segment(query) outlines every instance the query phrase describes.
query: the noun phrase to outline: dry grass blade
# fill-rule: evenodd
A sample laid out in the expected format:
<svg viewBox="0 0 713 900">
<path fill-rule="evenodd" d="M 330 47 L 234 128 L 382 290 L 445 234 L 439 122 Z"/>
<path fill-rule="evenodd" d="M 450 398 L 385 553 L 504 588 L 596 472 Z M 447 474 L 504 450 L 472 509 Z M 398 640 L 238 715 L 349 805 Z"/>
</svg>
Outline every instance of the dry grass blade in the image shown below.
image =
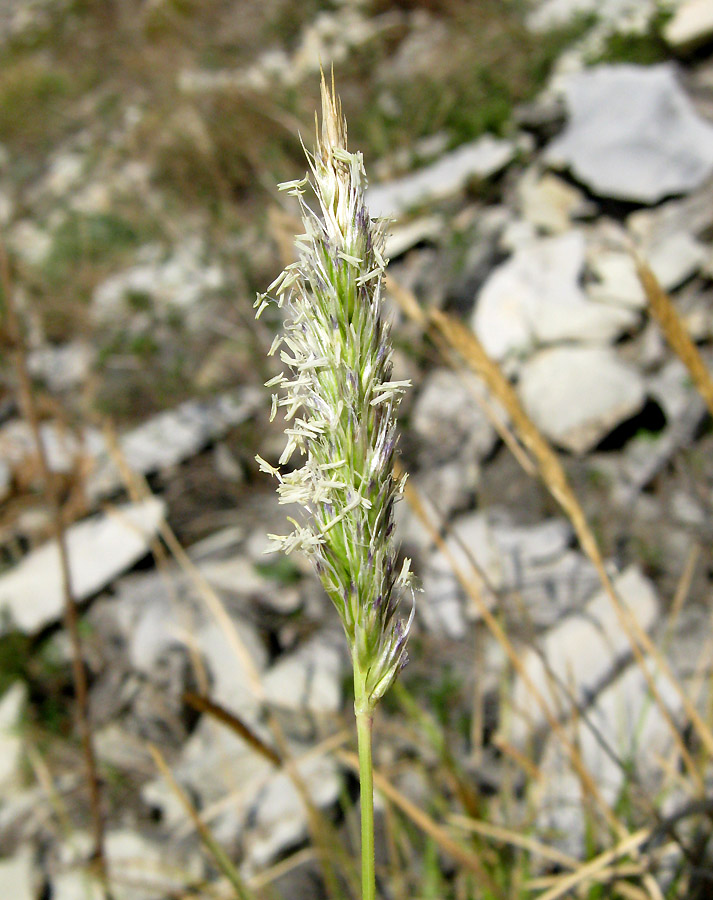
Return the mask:
<svg viewBox="0 0 713 900">
<path fill-rule="evenodd" d="M 576 869 L 580 864 L 578 860 L 560 851 L 533 838 L 515 831 L 480 820 L 474 819 L 459 815 L 452 815 L 449 820 L 454 827 L 461 828 L 509 845 L 518 847 L 552 862 L 570 869 Z"/>
<path fill-rule="evenodd" d="M 191 802 L 188 796 L 177 783 L 159 749 L 150 743 L 149 748 L 157 767 L 180 802 L 193 824 L 200 838 L 220 869 L 235 889 L 237 897 L 241 900 L 253 900 L 254 895 L 248 890 L 235 866 L 213 836 L 210 830 L 203 821 Z"/>
<path fill-rule="evenodd" d="M 282 766 L 282 760 L 278 753 L 270 747 L 245 723 L 235 715 L 206 697 L 189 692 L 184 692 L 183 697 L 184 701 L 195 710 L 209 715 L 227 726 L 250 746 L 263 756 L 276 767 Z"/>
<path fill-rule="evenodd" d="M 570 739 L 558 718 L 553 712 L 545 698 L 536 686 L 524 666 L 521 655 L 513 645 L 503 627 L 486 604 L 480 592 L 471 579 L 467 578 L 455 562 L 445 541 L 426 513 L 418 493 L 408 480 L 403 491 L 407 501 L 426 528 L 434 544 L 446 557 L 451 563 L 453 571 L 462 588 L 474 603 L 485 624 L 506 655 L 514 669 L 527 687 L 535 701 L 541 709 L 549 726 L 558 737 L 566 751 L 585 792 L 594 799 L 607 821 L 621 838 L 626 834 L 626 830 L 603 798 L 594 780 L 584 764 L 575 743 Z"/>
<path fill-rule="evenodd" d="M 687 368 L 695 386 L 705 401 L 712 416 L 713 414 L 713 380 L 701 356 L 689 335 L 669 297 L 661 287 L 656 277 L 648 265 L 642 259 L 635 257 L 637 273 L 647 298 L 652 314 L 659 324 L 670 346 Z"/>
<path fill-rule="evenodd" d="M 101 805 L 101 792 L 90 719 L 88 685 L 83 656 L 78 613 L 75 600 L 63 514 L 62 501 L 48 461 L 47 453 L 40 430 L 40 420 L 27 361 L 23 332 L 15 303 L 15 297 L 9 262 L 4 245 L 0 241 L 0 295 L 5 316 L 6 333 L 17 378 L 20 407 L 32 434 L 45 493 L 51 512 L 53 536 L 58 550 L 64 606 L 64 618 L 71 645 L 71 662 L 76 704 L 76 720 L 84 755 L 94 846 L 94 862 L 106 894 L 110 893 L 105 859 L 104 820 Z"/>
<path fill-rule="evenodd" d="M 209 612 L 224 633 L 248 678 L 252 692 L 261 703 L 265 703 L 266 699 L 260 674 L 236 626 L 219 597 L 183 548 L 166 519 L 162 518 L 159 523 L 159 534 L 174 560 L 191 581 Z M 278 748 L 277 756 L 287 772 L 305 806 L 309 830 L 315 844 L 323 851 L 318 854 L 329 890 L 330 897 L 341 897 L 342 893 L 332 863 L 332 857 L 327 853 L 329 829 L 324 817 L 314 805 L 304 782 L 295 765 L 280 724 L 272 713 L 268 711 L 267 720 Z M 143 500 L 153 496 L 145 478 L 130 469 L 112 429 L 105 428 L 107 443 L 113 460 L 131 497 L 136 500 Z M 200 671 L 203 665 L 198 657 L 193 664 Z M 232 724 L 222 717 L 223 724 Z"/>
<path fill-rule="evenodd" d="M 475 335 L 454 319 L 436 310 L 431 313 L 431 322 L 453 348 L 486 382 L 489 388 L 507 411 L 522 441 L 537 460 L 541 477 L 550 492 L 569 517 L 582 548 L 594 565 L 604 588 L 612 603 L 618 619 L 628 638 L 635 659 L 679 749 L 680 754 L 699 790 L 703 790 L 701 776 L 661 695 L 644 657 L 642 650 L 649 654 L 660 670 L 677 692 L 683 707 L 709 753 L 713 754 L 713 735 L 671 670 L 667 662 L 628 608 L 617 595 L 605 566 L 596 540 L 588 524 L 583 510 L 570 486 L 565 472 L 557 456 L 526 414 L 514 390 L 499 368 L 487 355 Z"/>
<path fill-rule="evenodd" d="M 644 828 L 630 835 L 616 846 L 606 851 L 580 867 L 574 872 L 560 879 L 557 885 L 542 895 L 538 900 L 557 900 L 584 882 L 595 879 L 599 873 L 620 857 L 639 849 L 651 835 L 651 829 Z"/>
<path fill-rule="evenodd" d="M 499 436 L 525 471 L 533 477 L 538 473 L 536 467 L 511 430 L 502 415 L 498 413 L 483 395 L 470 391 Z M 413 292 L 402 286 L 392 276 L 386 275 L 387 290 L 409 318 L 425 329 L 428 327 L 428 320 Z M 432 331 L 431 336 L 444 361 L 457 372 L 461 369 L 457 356 L 447 341 L 437 331 Z"/>
</svg>

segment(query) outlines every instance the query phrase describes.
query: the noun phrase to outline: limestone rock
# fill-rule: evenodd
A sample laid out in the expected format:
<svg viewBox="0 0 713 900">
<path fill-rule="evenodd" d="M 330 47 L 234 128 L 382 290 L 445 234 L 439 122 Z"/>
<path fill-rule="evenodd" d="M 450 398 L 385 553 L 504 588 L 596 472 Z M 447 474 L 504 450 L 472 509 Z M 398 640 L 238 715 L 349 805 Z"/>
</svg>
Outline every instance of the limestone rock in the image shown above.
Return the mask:
<svg viewBox="0 0 713 900">
<path fill-rule="evenodd" d="M 670 753 L 673 743 L 670 727 L 652 695 L 639 666 L 631 665 L 622 676 L 603 692 L 577 722 L 575 742 L 587 771 L 591 776 L 604 802 L 613 807 L 626 783 L 633 784 L 632 771 L 640 788 L 653 795 L 663 772 L 659 761 Z M 586 812 L 582 802 L 582 786 L 557 735 L 551 735 L 539 768 L 543 776 L 541 786 L 535 789 L 538 833 L 544 835 L 561 849 L 576 856 L 583 852 L 585 840 Z M 677 693 L 667 680 L 657 674 L 653 665 L 648 666 L 658 692 L 675 720 L 681 718 L 681 703 Z"/>
<path fill-rule="evenodd" d="M 572 218 L 586 210 L 586 202 L 582 192 L 552 173 L 547 172 L 540 174 L 534 169 L 527 172 L 518 186 L 521 210 L 523 218 L 546 233 L 560 234 L 570 229 Z"/>
<path fill-rule="evenodd" d="M 32 852 L 28 849 L 23 849 L 12 857 L 0 859 L 0 882 L 4 896 L 13 900 L 35 900 L 35 893 L 33 881 Z"/>
<path fill-rule="evenodd" d="M 587 594 L 591 591 L 592 577 L 578 561 L 571 558 L 567 550 L 571 535 L 571 528 L 564 520 L 551 519 L 534 526 L 517 526 L 504 510 L 489 510 L 487 514 L 480 512 L 462 514 L 453 521 L 446 543 L 446 553 L 435 549 L 426 563 L 423 576 L 424 595 L 417 603 L 417 613 L 432 632 L 458 639 L 465 634 L 468 619 L 479 618 L 478 608 L 467 597 L 456 575 L 456 569 L 476 586 L 488 604 L 494 602 L 493 590 L 502 598 L 511 593 L 516 594 L 523 608 L 519 618 L 530 616 L 539 623 L 542 614 L 539 608 L 544 593 L 551 597 L 552 584 L 559 581 L 569 603 L 576 601 L 579 590 L 586 585 Z"/>
<path fill-rule="evenodd" d="M 79 522 L 67 529 L 66 534 L 74 598 L 80 601 L 93 595 L 145 555 L 165 509 L 159 500 L 151 499 L 140 503 L 126 505 Z M 21 562 L 0 577 L 0 612 L 9 617 L 11 625 L 26 633 L 32 633 L 62 617 L 64 602 L 58 548 L 54 542 L 49 542 L 26 556 Z M 9 628 L 6 623 L 1 630 Z"/>
<path fill-rule="evenodd" d="M 573 75 L 566 81 L 565 94 L 570 117 L 564 132 L 550 144 L 544 158 L 552 165 L 568 168 L 595 193 L 605 197 L 641 203 L 654 203 L 668 195 L 687 193 L 699 187 L 713 171 L 713 126 L 698 116 L 677 81 L 674 67 L 667 63 L 646 68 L 628 64 L 599 66 Z"/>
<path fill-rule="evenodd" d="M 89 372 L 93 356 L 92 350 L 88 344 L 77 341 L 56 346 L 48 345 L 33 351 L 28 356 L 28 367 L 32 375 L 43 380 L 50 390 L 57 393 L 78 388 L 83 383 Z"/>
<path fill-rule="evenodd" d="M 683 0 L 676 7 L 672 17 L 666 24 L 663 30 L 663 36 L 670 46 L 678 51 L 688 51 L 694 49 L 709 40 L 713 37 L 713 7 L 708 0 Z"/>
<path fill-rule="evenodd" d="M 26 685 L 21 682 L 15 682 L 0 698 L 0 793 L 4 792 L 9 788 L 15 787 L 23 754 L 23 742 L 20 730 L 22 714 L 27 701 L 28 691 Z"/>
<path fill-rule="evenodd" d="M 210 442 L 223 436 L 233 427 L 247 420 L 264 402 L 263 392 L 250 388 L 246 388 L 205 401 L 189 400 L 174 409 L 160 413 L 119 437 L 119 450 L 129 470 L 143 474 L 159 471 L 190 457 L 201 450 Z M 95 467 L 88 477 L 86 491 L 93 500 L 110 494 L 122 484 L 121 474 L 111 454 L 106 450 L 97 454 Z"/>
<path fill-rule="evenodd" d="M 616 426 L 640 410 L 645 400 L 644 382 L 638 372 L 620 360 L 611 349 L 597 347 L 562 347 L 544 350 L 525 363 L 521 369 L 518 392 L 528 414 L 544 435 L 559 446 L 576 453 L 583 453 L 597 445 Z"/>
<path fill-rule="evenodd" d="M 569 340 L 585 342 L 608 342 L 632 324 L 635 318 L 630 311 L 589 301 L 579 282 L 585 263 L 585 244 L 583 235 L 577 231 L 571 231 L 559 236 L 527 241 L 513 256 L 494 271 L 484 286 L 478 298 L 472 324 L 486 351 L 499 361 L 511 354 L 524 354 L 540 344 Z"/>
<path fill-rule="evenodd" d="M 446 368 L 437 368 L 427 375 L 416 399 L 412 413 L 411 426 L 419 441 L 419 458 L 422 465 L 445 462 L 458 457 L 482 459 L 492 451 L 498 438 L 478 399 L 493 403 L 482 380 L 469 373 L 458 373 Z"/>
<path fill-rule="evenodd" d="M 528 27 L 535 31 L 545 31 L 567 25 L 578 16 L 596 15 L 599 20 L 618 30 L 641 30 L 658 9 L 656 0 L 538 0 L 527 19 Z"/>
<path fill-rule="evenodd" d="M 97 287 L 92 298 L 92 313 L 99 322 L 114 321 L 125 316 L 131 307 L 126 303 L 133 296 L 144 296 L 150 299 L 156 311 L 176 309 L 188 310 L 208 294 L 221 288 L 225 280 L 224 272 L 218 264 L 204 261 L 205 252 L 202 242 L 196 239 L 188 239 L 176 247 L 167 258 L 158 247 L 147 247 L 143 249 L 143 256 L 137 264 L 125 271 L 111 276 Z"/>
<path fill-rule="evenodd" d="M 543 636 L 537 649 L 528 649 L 522 657 L 523 667 L 530 681 L 556 715 L 565 715 L 572 710 L 572 696 L 575 703 L 583 703 L 598 688 L 630 652 L 630 643 L 609 598 L 602 589 L 581 612 L 570 615 Z M 644 630 L 651 628 L 658 613 L 658 603 L 652 584 L 632 565 L 613 582 L 617 594 Z M 520 746 L 547 721 L 541 708 L 524 679 L 517 676 L 512 693 L 508 739 Z"/>
<path fill-rule="evenodd" d="M 469 180 L 488 178 L 504 168 L 513 159 L 516 149 L 512 142 L 486 135 L 474 141 L 461 146 L 442 157 L 436 162 L 400 179 L 370 187 L 365 197 L 371 216 L 390 216 L 397 217 L 420 205 L 444 199 L 457 193 L 464 188 Z"/>
</svg>

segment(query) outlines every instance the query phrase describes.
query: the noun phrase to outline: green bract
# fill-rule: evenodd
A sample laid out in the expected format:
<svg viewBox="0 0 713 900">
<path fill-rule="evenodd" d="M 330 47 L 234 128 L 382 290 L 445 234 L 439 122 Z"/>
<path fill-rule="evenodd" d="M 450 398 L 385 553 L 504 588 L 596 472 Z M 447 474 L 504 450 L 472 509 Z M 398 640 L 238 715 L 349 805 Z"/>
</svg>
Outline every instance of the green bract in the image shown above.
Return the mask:
<svg viewBox="0 0 713 900">
<path fill-rule="evenodd" d="M 322 79 L 322 136 L 318 132 L 314 154 L 307 153 L 312 177 L 279 186 L 298 198 L 306 232 L 295 239 L 298 257 L 256 301 L 258 317 L 270 300 L 287 309 L 284 333 L 273 342 L 270 354 L 282 347 L 280 357 L 289 369 L 267 383 L 279 392 L 273 395 L 272 414 L 285 409 L 287 443 L 279 462 L 284 466 L 298 449 L 307 459 L 299 470 L 284 473 L 258 457 L 260 468 L 278 478 L 281 503 L 300 503 L 309 513 L 288 536 L 269 536 L 287 552 L 300 548 L 312 556 L 323 584 L 342 619 L 354 662 L 357 701 L 370 709 L 385 692 L 406 660 L 405 643 L 413 612 L 407 624 L 395 618 L 400 596 L 410 582 L 409 560 L 397 571 L 393 507 L 404 486 L 395 480 L 393 466 L 396 441 L 396 410 L 408 381 L 391 381 L 392 349 L 382 306 L 385 221 L 370 219 L 364 199 L 367 182 L 361 153 L 347 151 L 346 126 L 339 101 Z M 303 197 L 307 186 L 314 191 L 319 209 L 313 212 Z"/>
</svg>

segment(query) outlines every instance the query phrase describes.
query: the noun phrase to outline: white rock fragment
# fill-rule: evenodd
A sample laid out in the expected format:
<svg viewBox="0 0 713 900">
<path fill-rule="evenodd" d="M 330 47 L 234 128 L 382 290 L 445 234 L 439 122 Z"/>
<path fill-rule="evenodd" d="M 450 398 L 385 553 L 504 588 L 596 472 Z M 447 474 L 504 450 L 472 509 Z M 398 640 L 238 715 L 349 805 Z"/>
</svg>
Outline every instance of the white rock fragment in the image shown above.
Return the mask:
<svg viewBox="0 0 713 900">
<path fill-rule="evenodd" d="M 665 291 L 673 291 L 698 272 L 704 264 L 710 250 L 685 231 L 668 236 L 664 239 L 652 245 L 646 253 L 646 260 Z"/>
<path fill-rule="evenodd" d="M 200 880 L 204 875 L 204 867 L 198 852 L 179 852 L 147 840 L 134 830 L 109 831 L 105 838 L 105 849 L 111 881 L 112 899 L 117 900 L 160 900 L 183 890 L 186 884 Z M 86 859 L 77 859 L 77 853 L 62 847 L 72 867 L 52 876 L 52 900 L 102 900 L 105 896 L 105 891 L 95 876 L 89 873 Z M 82 856 L 87 855 L 84 846 Z"/>
<path fill-rule="evenodd" d="M 261 695 L 260 673 L 265 667 L 267 655 L 265 647 L 256 629 L 247 622 L 233 618 L 231 628 L 227 628 L 212 620 L 202 625 L 195 636 L 195 645 L 202 653 L 212 681 L 211 698 L 217 703 L 245 720 L 257 720 Z"/>
<path fill-rule="evenodd" d="M 28 693 L 27 686 L 21 682 L 15 682 L 0 698 L 0 795 L 17 786 L 17 780 L 23 755 L 23 740 L 20 730 L 22 717 L 27 701 Z"/>
<path fill-rule="evenodd" d="M 461 588 L 454 569 L 471 581 L 478 590 L 484 590 L 486 583 L 498 588 L 502 582 L 501 562 L 496 543 L 485 514 L 479 512 L 463 515 L 453 522 L 450 536 L 446 540 L 447 553 L 435 549 L 427 564 L 422 579 L 424 595 L 417 605 L 417 614 L 423 621 L 427 629 L 433 633 L 455 639 L 464 637 L 467 627 Z M 492 603 L 492 593 L 486 592 L 487 601 Z"/>
<path fill-rule="evenodd" d="M 106 893 L 100 881 L 85 871 L 77 870 L 70 870 L 59 873 L 51 879 L 52 889 L 51 900 L 104 900 Z"/>
<path fill-rule="evenodd" d="M 307 827 L 304 801 L 289 776 L 284 771 L 269 780 L 255 802 L 253 820 L 244 840 L 248 867 L 254 871 L 260 870 L 277 857 L 279 853 L 303 839 Z M 341 781 L 336 762 L 325 755 L 307 759 L 297 767 L 313 802 L 318 808 L 324 808 L 335 802 L 339 794 Z"/>
<path fill-rule="evenodd" d="M 596 14 L 598 20 L 623 31 L 630 30 L 643 30 L 658 8 L 657 0 L 537 0 L 532 4 L 534 8 L 527 18 L 527 26 L 534 31 L 546 31 L 564 26 L 572 22 L 576 17 Z"/>
<path fill-rule="evenodd" d="M 635 317 L 629 310 L 590 302 L 580 284 L 585 261 L 585 245 L 583 233 L 570 231 L 560 236 L 529 240 L 490 275 L 477 300 L 471 325 L 489 354 L 499 361 L 512 354 L 526 354 L 538 345 L 568 340 L 584 342 L 608 342 L 634 323 Z"/>
<path fill-rule="evenodd" d="M 236 736 L 221 726 L 203 719 L 185 745 L 179 762 L 174 768 L 174 775 L 195 797 L 216 839 L 229 846 L 241 838 L 245 854 L 244 866 L 248 871 L 263 867 L 282 851 L 306 835 L 307 823 L 304 802 L 284 769 L 278 768 Z M 320 808 L 337 801 L 341 782 L 336 763 L 332 758 L 310 754 L 304 757 L 305 745 L 292 744 L 290 750 L 311 800 Z M 154 781 L 144 786 L 142 793 L 143 799 L 161 808 L 168 826 L 177 826 L 186 821 L 185 812 L 162 781 Z M 270 738 L 258 724 L 254 728 L 270 745 Z"/>
<path fill-rule="evenodd" d="M 419 439 L 419 457 L 422 464 L 442 463 L 457 457 L 483 459 L 493 450 L 497 439 L 495 429 L 487 417 L 479 400 L 485 400 L 494 405 L 482 380 L 471 373 L 454 371 L 446 368 L 436 368 L 427 375 L 416 399 L 411 418 L 411 428 Z M 497 411 L 502 415 L 502 410 L 496 406 Z"/>
<path fill-rule="evenodd" d="M 545 160 L 554 166 L 567 167 L 595 193 L 605 197 L 644 203 L 654 203 L 668 195 L 687 193 L 699 187 L 713 171 L 713 126 L 699 117 L 677 81 L 674 66 L 667 63 L 648 67 L 625 64 L 599 66 L 573 75 L 566 80 L 565 95 L 570 117 L 564 132 L 550 144 L 545 153 Z"/>
<path fill-rule="evenodd" d="M 84 458 L 90 458 L 104 446 L 103 437 L 98 430 L 90 426 L 85 428 L 79 437 L 59 423 L 51 420 L 40 423 L 40 435 L 50 471 L 61 474 L 67 474 Z M 12 420 L 0 428 L 0 456 L 11 469 L 16 471 L 36 455 L 36 447 L 34 435 L 28 423 L 23 420 Z M 36 472 L 39 476 L 39 466 Z"/>
<path fill-rule="evenodd" d="M 688 407 L 695 392 L 690 379 L 690 373 L 682 361 L 678 357 L 673 357 L 649 380 L 648 389 L 654 399 L 658 402 L 669 421 L 673 421 L 680 417 Z"/>
<path fill-rule="evenodd" d="M 0 886 L 2 886 L 3 896 L 15 900 L 35 900 L 35 892 L 33 882 L 32 852 L 27 848 L 20 850 L 14 857 L 0 859 Z"/>
<path fill-rule="evenodd" d="M 325 638 L 321 636 L 310 641 L 291 654 L 281 657 L 262 677 L 266 699 L 276 707 L 314 715 L 337 714 L 341 705 L 341 689 L 342 659 L 336 648 L 325 642 Z"/>
<path fill-rule="evenodd" d="M 160 413 L 123 435 L 119 440 L 120 453 L 129 469 L 142 474 L 158 471 L 176 464 L 200 451 L 211 441 L 221 438 L 233 427 L 247 420 L 265 402 L 260 390 L 246 388 L 205 401 L 189 400 L 172 410 Z M 88 477 L 86 489 L 89 496 L 95 499 L 110 494 L 122 484 L 121 474 L 110 453 L 106 452 L 98 455 L 95 468 Z"/>
<path fill-rule="evenodd" d="M 550 172 L 540 173 L 533 167 L 523 177 L 518 186 L 518 190 L 521 213 L 525 220 L 544 232 L 552 234 L 560 234 L 570 229 L 573 217 L 586 209 L 586 201 L 581 191 Z"/>
<path fill-rule="evenodd" d="M 632 666 L 595 700 L 595 704 L 576 721 L 574 740 L 585 768 L 592 778 L 604 802 L 614 808 L 622 790 L 632 782 L 631 771 L 635 773 L 637 787 L 654 795 L 663 772 L 659 760 L 667 757 L 673 746 L 671 729 L 651 693 L 644 675 L 638 666 Z M 585 842 L 586 812 L 582 802 L 582 786 L 558 737 L 551 734 L 539 767 L 543 777 L 535 786 L 533 800 L 538 811 L 537 831 L 561 849 L 576 856 L 583 852 Z M 647 663 L 658 693 L 675 720 L 681 719 L 681 700 L 673 686 L 657 673 L 653 664 Z"/>
<path fill-rule="evenodd" d="M 66 532 L 73 593 L 76 600 L 81 601 L 93 595 L 146 554 L 164 511 L 163 504 L 154 498 L 140 503 L 122 506 L 72 525 Z M 11 625 L 26 633 L 33 633 L 62 616 L 64 603 L 59 555 L 56 543 L 50 542 L 27 555 L 21 562 L 0 577 L 0 615 L 9 618 Z M 8 631 L 8 623 L 0 625 L 0 631 Z"/>
<path fill-rule="evenodd" d="M 61 197 L 65 195 L 76 185 L 83 176 L 87 159 L 84 154 L 70 152 L 56 156 L 52 162 L 48 173 L 44 181 L 44 189 L 55 197 Z"/>
<path fill-rule="evenodd" d="M 692 50 L 713 37 L 713 6 L 709 0 L 683 0 L 676 5 L 672 16 L 663 28 L 663 35 L 668 44 L 676 50 L 681 51 Z"/>
<path fill-rule="evenodd" d="M 581 454 L 593 448 L 619 424 L 637 413 L 643 406 L 645 399 L 644 381 L 638 371 L 622 362 L 610 348 L 588 347 L 562 347 L 544 350 L 525 363 L 521 369 L 518 393 L 529 416 L 548 439 L 571 452 Z"/>
<path fill-rule="evenodd" d="M 486 179 L 503 169 L 514 157 L 517 148 L 512 142 L 487 135 L 459 147 L 433 163 L 397 180 L 371 186 L 366 192 L 366 202 L 371 216 L 399 217 L 415 207 L 447 198 L 458 193 L 473 179 Z"/>
<path fill-rule="evenodd" d="M 618 304 L 638 309 L 646 308 L 647 302 L 645 294 L 638 277 L 633 253 L 624 249 L 590 247 L 589 267 L 596 280 L 587 284 L 586 291 L 589 298 L 598 302 Z M 639 249 L 641 256 L 652 270 L 663 289 L 668 292 L 675 290 L 699 271 L 705 268 L 708 250 L 703 244 L 686 232 L 670 233 Z"/>
<path fill-rule="evenodd" d="M 31 220 L 21 220 L 11 230 L 9 236 L 9 242 L 12 249 L 24 262 L 31 266 L 40 266 L 47 260 L 52 248 L 52 239 L 49 233 L 37 226 Z"/>
<path fill-rule="evenodd" d="M 596 280 L 589 283 L 586 288 L 587 296 L 593 301 L 620 305 L 642 310 L 647 304 L 645 293 L 637 275 L 635 263 L 631 253 L 614 249 L 596 250 L 590 258 L 589 267 Z"/>
<path fill-rule="evenodd" d="M 587 577 L 579 582 L 579 591 L 585 583 L 591 589 L 592 578 L 578 562 L 570 558 L 567 549 L 571 536 L 571 528 L 565 520 L 551 519 L 534 526 L 516 526 L 504 510 L 490 510 L 487 514 L 480 512 L 463 514 L 453 521 L 446 543 L 446 553 L 435 549 L 426 564 L 423 576 L 424 598 L 417 605 L 417 613 L 432 632 L 456 639 L 465 635 L 467 620 L 478 618 L 480 614 L 476 605 L 466 594 L 456 575 L 456 569 L 480 592 L 488 606 L 493 602 L 493 590 L 500 594 L 517 593 L 524 606 L 524 616 L 531 612 L 536 621 L 542 614 L 534 607 L 540 603 L 543 593 L 551 595 L 553 580 L 562 580 L 562 587 L 574 588 L 570 578 L 576 573 Z M 567 595 L 570 603 L 577 599 L 577 592 L 570 590 Z"/>
<path fill-rule="evenodd" d="M 93 353 L 91 348 L 88 344 L 78 341 L 55 346 L 47 345 L 29 353 L 27 361 L 30 372 L 35 378 L 41 378 L 52 392 L 60 392 L 75 389 L 83 383 L 89 372 L 93 359 Z"/>
<path fill-rule="evenodd" d="M 437 241 L 443 233 L 444 223 L 441 216 L 433 215 L 419 218 L 402 226 L 391 228 L 386 239 L 385 253 L 387 258 L 391 260 L 395 259 L 418 244 L 427 241 Z"/>
<path fill-rule="evenodd" d="M 247 595 L 263 593 L 270 590 L 270 583 L 257 569 L 254 563 L 243 556 L 233 556 L 226 559 L 211 560 L 200 564 L 199 568 L 203 576 L 212 587 L 221 592 L 236 595 Z"/>
<path fill-rule="evenodd" d="M 174 247 L 170 255 L 166 257 L 158 247 L 147 247 L 143 249 L 144 260 L 127 270 L 111 276 L 95 289 L 92 301 L 92 313 L 98 321 L 116 320 L 127 315 L 127 299 L 134 295 L 144 295 L 150 298 L 158 310 L 183 309 L 190 311 L 199 300 L 221 288 L 225 281 L 224 273 L 219 264 L 205 261 L 205 249 L 201 240 L 189 238 Z"/>
<path fill-rule="evenodd" d="M 523 667 L 529 679 L 555 715 L 565 716 L 572 713 L 572 696 L 576 705 L 585 702 L 592 692 L 596 691 L 614 670 L 617 664 L 631 652 L 630 643 L 609 597 L 602 589 L 581 612 L 571 614 L 543 636 L 537 649 L 527 649 L 522 658 Z M 615 579 L 614 586 L 617 594 L 644 630 L 651 629 L 658 612 L 658 604 L 653 585 L 633 565 Z M 518 674 L 511 695 L 511 707 L 508 711 L 509 722 L 505 730 L 509 741 L 520 746 L 546 722 L 543 711 L 525 681 Z"/>
</svg>

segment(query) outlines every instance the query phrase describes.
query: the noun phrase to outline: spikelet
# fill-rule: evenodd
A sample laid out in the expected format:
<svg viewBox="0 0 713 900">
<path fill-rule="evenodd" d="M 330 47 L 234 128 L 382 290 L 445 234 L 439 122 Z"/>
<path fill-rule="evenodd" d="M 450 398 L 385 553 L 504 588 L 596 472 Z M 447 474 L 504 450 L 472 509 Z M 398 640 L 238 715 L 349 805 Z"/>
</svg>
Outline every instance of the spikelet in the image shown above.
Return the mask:
<svg viewBox="0 0 713 900">
<path fill-rule="evenodd" d="M 305 232 L 296 238 L 298 261 L 288 266 L 256 302 L 258 316 L 271 301 L 286 309 L 284 332 L 271 346 L 289 370 L 267 383 L 279 391 L 273 398 L 273 414 L 284 409 L 287 441 L 279 463 L 284 466 L 297 451 L 306 458 L 302 468 L 284 473 L 258 458 L 261 470 L 276 476 L 281 502 L 301 504 L 307 513 L 290 535 L 270 536 L 286 553 L 299 548 L 311 556 L 325 588 L 343 622 L 363 703 L 371 709 L 392 683 L 406 660 L 405 643 L 414 612 L 406 623 L 396 617 L 400 597 L 410 586 L 409 560 L 397 571 L 393 508 L 404 486 L 394 478 L 393 466 L 396 443 L 396 410 L 408 381 L 393 381 L 389 327 L 382 310 L 385 221 L 370 219 L 364 199 L 367 182 L 361 153 L 348 151 L 346 123 L 332 82 L 331 92 L 321 76 L 322 119 L 314 153 L 307 153 L 311 176 L 279 186 L 298 198 Z M 319 207 L 314 212 L 303 197 L 310 186 Z"/>
</svg>

